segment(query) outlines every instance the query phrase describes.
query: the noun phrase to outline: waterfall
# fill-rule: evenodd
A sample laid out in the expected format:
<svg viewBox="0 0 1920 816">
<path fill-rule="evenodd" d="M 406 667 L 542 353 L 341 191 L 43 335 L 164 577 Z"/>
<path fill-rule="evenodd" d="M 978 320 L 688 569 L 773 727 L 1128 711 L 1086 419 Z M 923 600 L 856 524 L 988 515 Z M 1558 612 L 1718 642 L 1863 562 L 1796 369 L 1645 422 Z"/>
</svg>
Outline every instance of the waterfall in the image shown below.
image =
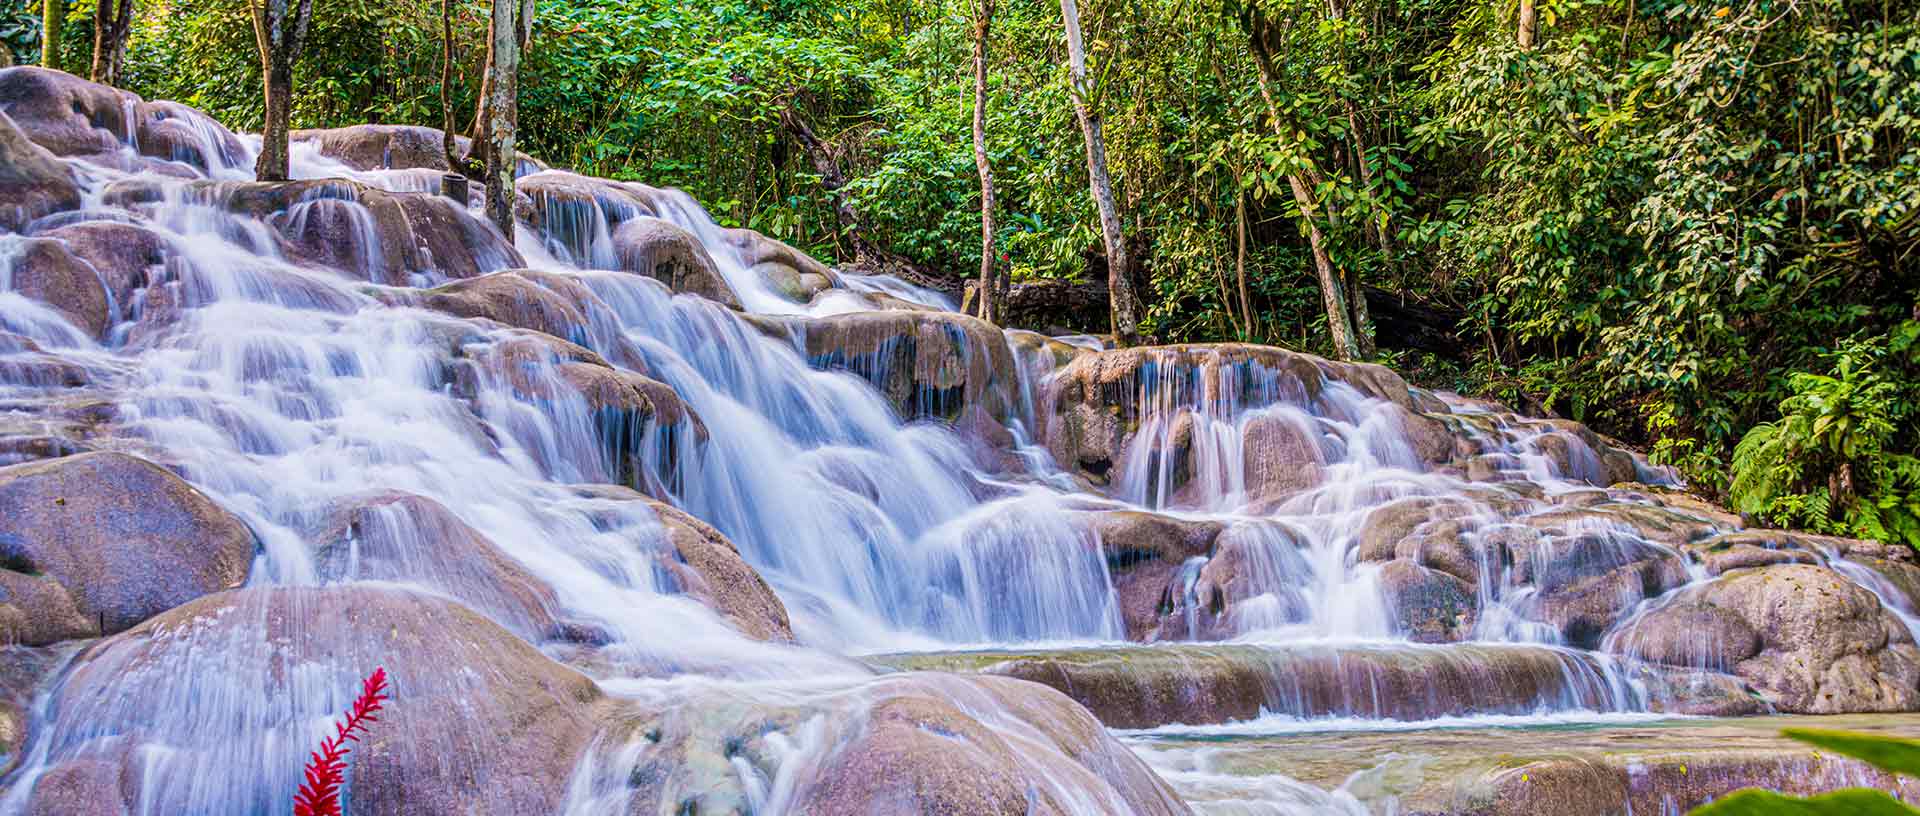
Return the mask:
<svg viewBox="0 0 1920 816">
<path fill-rule="evenodd" d="M 673 792 L 699 787 L 655 759 L 655 745 L 726 747 L 704 767 L 751 813 L 795 812 L 893 700 L 937 696 L 1048 781 L 1032 789 L 1071 813 L 1119 812 L 1161 795 L 1129 786 L 1126 768 L 1073 764 L 1051 736 L 1076 703 L 1141 737 L 1605 716 L 1642 717 L 1679 708 L 1665 674 L 1608 638 L 1719 577 L 1689 544 L 1732 529 L 1609 482 L 1672 480 L 1572 423 L 1522 419 L 1407 386 L 1387 371 L 1242 346 L 1109 351 L 1097 337 L 1052 338 L 965 321 L 949 297 L 890 277 L 834 271 L 767 237 L 723 227 L 686 193 L 527 166 L 522 176 L 534 214 L 507 241 L 470 202 L 438 200 L 431 168 L 354 166 L 309 140 L 293 147 L 294 183 L 257 186 L 249 177 L 257 142 L 184 111 L 165 157 L 147 155 L 131 124 L 112 154 L 70 158 L 84 204 L 0 237 L 0 413 L 162 463 L 243 523 L 257 543 L 239 605 L 78 656 L 34 698 L 32 738 L 5 780 L 0 813 L 22 813 L 87 762 L 135 769 L 138 812 L 284 812 L 300 760 L 362 668 L 414 649 L 353 611 L 364 607 L 463 633 L 471 615 L 508 634 L 516 663 L 489 675 L 481 640 L 447 643 L 448 672 L 400 691 L 444 702 L 460 724 L 486 720 L 488 696 L 530 665 L 589 676 L 555 710 L 578 703 L 581 757 L 550 782 L 568 814 L 624 812 L 642 777 Z M 1223 798 L 1294 802 L 1271 812 L 1365 812 L 1352 795 L 1285 780 L 1227 783 L 1206 751 L 1146 753 L 1167 778 L 1230 788 Z M 671 275 L 714 272 L 687 285 L 632 255 L 621 230 L 664 225 L 692 238 Z M 124 226 L 154 257 L 126 272 L 89 261 L 73 227 Z M 1812 554 L 1895 610 L 1909 632 L 1920 622 L 1898 587 L 1835 550 Z M 406 761 L 483 777 L 473 744 L 407 746 Z M 894 668 L 987 672 L 978 682 L 944 674 L 894 676 Z M 1044 699 L 998 673 L 1056 686 Z M 83 413 L 87 400 L 112 406 L 110 420 Z M 262 698 L 256 689 L 284 681 L 288 697 Z M 154 120 L 136 99 L 122 120 Z M 0 448 L 0 465 L 37 459 Z M 1678 667 L 1718 677 L 1732 665 Z"/>
</svg>

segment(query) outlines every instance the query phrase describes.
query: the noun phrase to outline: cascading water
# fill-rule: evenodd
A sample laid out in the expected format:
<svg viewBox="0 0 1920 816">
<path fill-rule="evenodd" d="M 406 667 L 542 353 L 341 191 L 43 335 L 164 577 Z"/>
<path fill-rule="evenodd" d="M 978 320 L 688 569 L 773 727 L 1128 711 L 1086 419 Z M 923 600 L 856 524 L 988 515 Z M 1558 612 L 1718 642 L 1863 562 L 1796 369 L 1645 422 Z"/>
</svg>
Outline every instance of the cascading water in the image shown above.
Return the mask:
<svg viewBox="0 0 1920 816">
<path fill-rule="evenodd" d="M 1274 776 L 1224 783 L 1206 754 L 1150 746 L 1185 725 L 1254 734 L 1453 719 L 1643 715 L 1668 688 L 1604 636 L 1717 576 L 1635 524 L 1579 514 L 1607 502 L 1629 514 L 1651 503 L 1596 490 L 1613 472 L 1656 481 L 1643 462 L 1618 463 L 1573 430 L 1491 414 L 1349 370 L 1232 359 L 1233 350 L 1103 352 L 1097 339 L 917 328 L 863 349 L 810 350 L 836 318 L 878 310 L 956 322 L 947 297 L 892 279 L 818 270 L 773 241 L 722 228 L 685 193 L 523 167 L 536 214 L 509 242 L 463 203 L 430 198 L 438 174 L 419 168 L 356 168 L 299 142 L 293 176 L 336 181 L 268 190 L 247 183 L 257 139 L 231 137 L 203 116 L 182 114 L 165 174 L 130 134 L 106 158 L 73 159 L 83 203 L 0 238 L 0 411 L 32 417 L 83 396 L 115 406 L 109 446 L 162 461 L 243 521 L 259 544 L 241 606 L 87 654 L 35 698 L 33 737 L 4 781 L 0 813 L 34 813 L 87 762 L 137 768 L 135 812 L 284 812 L 297 763 L 366 666 L 405 646 L 350 612 L 354 603 L 456 628 L 466 606 L 516 636 L 526 665 L 555 658 L 595 677 L 571 702 L 607 694 L 634 708 L 593 708 L 590 749 L 559 774 L 567 814 L 626 812 L 645 777 L 687 796 L 682 772 L 662 769 L 651 748 L 738 725 L 717 765 L 751 813 L 801 812 L 817 775 L 904 693 L 932 690 L 1048 780 L 1035 790 L 1066 812 L 1109 813 L 1172 797 L 1120 781 L 1123 771 L 1066 763 L 1045 710 L 992 679 L 874 677 L 876 664 L 947 668 L 1012 660 L 994 671 L 1058 686 L 1130 732 L 1175 787 L 1227 793 L 1195 800 L 1207 812 L 1363 812 L 1354 797 Z M 60 229 L 110 223 L 139 228 L 160 259 L 124 281 L 83 262 L 105 294 L 103 331 L 93 332 L 34 287 Z M 1059 423 L 1064 382 L 1083 361 L 1134 352 L 1144 363 L 1094 389 L 1125 404 L 1087 414 L 1118 429 L 1111 451 L 1075 451 L 1095 434 Z M 400 692 L 448 702 L 474 723 L 493 715 L 478 700 L 517 680 L 463 671 Z M 683 256 L 636 259 L 620 234 L 652 218 L 693 237 Z M 734 548 L 783 612 L 718 597 L 753 589 L 739 571 L 720 586 L 693 573 Z M 487 774 L 469 744 L 408 746 L 410 763 L 446 753 L 442 781 Z M 659 268 L 706 256 L 718 278 L 702 297 L 671 291 Z M 1915 623 L 1899 590 L 1833 551 L 1820 555 Z M 1186 709 L 1206 681 L 1250 695 L 1243 708 Z M 1011 359 L 996 385 L 931 381 Z M 339 662 L 288 656 L 307 637 Z M 677 511 L 710 525 L 732 545 L 688 541 L 705 535 Z M 433 220 L 449 225 L 450 245 L 412 229 Z M 957 344 L 956 361 L 921 364 L 941 342 Z M 252 693 L 291 672 L 289 698 Z M 1143 706 L 1103 710 L 1100 688 Z M 911 408 L 889 396 L 898 379 L 911 378 Z M 458 645 L 450 661 L 486 660 L 478 646 Z M 454 248 L 477 274 L 451 275 Z M 1127 645 L 1134 639 L 1231 643 Z M 969 427 L 983 414 L 1004 437 Z"/>
</svg>

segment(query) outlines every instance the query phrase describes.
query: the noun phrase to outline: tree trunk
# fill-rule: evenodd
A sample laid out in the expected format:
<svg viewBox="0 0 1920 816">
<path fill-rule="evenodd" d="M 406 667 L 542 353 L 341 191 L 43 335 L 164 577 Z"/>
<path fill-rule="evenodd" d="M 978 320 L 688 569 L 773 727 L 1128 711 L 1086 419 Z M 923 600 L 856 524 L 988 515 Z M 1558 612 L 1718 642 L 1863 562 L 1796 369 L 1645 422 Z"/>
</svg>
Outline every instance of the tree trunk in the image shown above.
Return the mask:
<svg viewBox="0 0 1920 816">
<path fill-rule="evenodd" d="M 134 0 L 98 0 L 94 24 L 94 49 L 90 73 L 92 81 L 114 86 L 119 85 L 126 44 L 126 38 L 130 25 Z"/>
<path fill-rule="evenodd" d="M 517 84 L 521 50 L 531 26 L 528 10 L 522 0 L 493 0 L 489 68 L 486 80 L 487 144 L 485 152 L 486 214 L 510 243 L 514 238 L 514 184 L 518 155 L 515 143 L 517 124 Z"/>
<path fill-rule="evenodd" d="M 1316 203 L 1312 192 L 1299 174 L 1288 174 L 1287 179 L 1308 231 L 1310 247 L 1316 273 L 1323 295 L 1323 305 L 1328 317 L 1329 334 L 1337 359 L 1352 360 L 1361 358 L 1360 348 L 1354 337 L 1353 315 L 1348 296 L 1345 276 L 1334 267 L 1325 246 L 1325 238 L 1314 218 Z"/>
<path fill-rule="evenodd" d="M 459 174 L 470 180 L 484 181 L 484 164 L 475 161 L 473 155 L 479 142 L 470 139 L 469 155 L 463 156 L 459 153 L 451 97 L 451 86 L 453 75 L 453 22 L 451 10 L 451 0 L 442 0 L 441 6 L 442 26 L 442 53 L 440 87 L 439 92 L 443 126 L 443 152 L 450 172 Z"/>
<path fill-rule="evenodd" d="M 1520 0 L 1519 4 L 1517 30 L 1517 41 L 1520 48 L 1524 50 L 1531 50 L 1535 44 L 1537 33 L 1537 16 L 1534 0 Z"/>
<path fill-rule="evenodd" d="M 1245 203 L 1245 191 L 1240 188 L 1239 176 L 1236 172 L 1235 190 L 1236 194 L 1235 209 L 1236 229 L 1237 233 L 1235 267 L 1240 308 L 1247 330 L 1244 340 L 1252 340 L 1257 322 L 1252 308 L 1247 273 L 1248 231 Z"/>
<path fill-rule="evenodd" d="M 285 181 L 289 173 L 288 133 L 290 118 L 293 68 L 300 56 L 311 15 L 312 0 L 250 0 L 257 46 L 263 67 L 265 106 L 265 122 L 262 135 L 262 146 L 256 165 L 256 178 L 265 181 Z"/>
<path fill-rule="evenodd" d="M 979 0 L 976 10 L 977 18 L 973 34 L 974 88 L 973 133 L 974 153 L 981 188 L 981 248 L 979 294 L 980 300 L 979 317 L 996 324 L 1000 321 L 999 307 L 1005 293 L 1004 275 L 995 276 L 995 190 L 987 142 L 986 107 L 988 91 L 987 76 L 987 44 L 995 5 L 994 0 Z"/>
<path fill-rule="evenodd" d="M 1119 345 L 1130 346 L 1139 342 L 1129 253 L 1126 246 L 1107 168 L 1101 116 L 1095 107 L 1091 86 L 1087 77 L 1085 52 L 1082 40 L 1076 0 L 1060 0 L 1068 49 L 1072 99 L 1085 140 L 1090 188 L 1099 214 L 1104 248 L 1108 259 L 1108 277 L 1112 331 Z"/>
<path fill-rule="evenodd" d="M 61 33 L 67 11 L 67 0 L 43 0 L 43 33 L 42 66 L 54 70 L 63 70 L 60 49 Z"/>
<path fill-rule="evenodd" d="M 490 160 L 491 144 L 490 135 L 491 109 L 495 96 L 494 83 L 500 72 L 496 70 L 496 53 L 500 42 L 497 36 L 499 14 L 497 8 L 489 23 L 487 40 L 488 45 L 482 72 L 474 119 L 470 133 L 470 150 L 465 164 L 473 168 L 485 168 Z M 523 50 L 530 45 L 531 23 L 534 13 L 534 0 L 495 0 L 495 6 L 505 3 L 518 6 L 518 49 Z M 516 51 L 516 64 L 513 70 L 517 85 L 518 59 Z M 517 101 L 514 119 L 517 124 Z"/>
<path fill-rule="evenodd" d="M 1370 338 L 1364 347 L 1356 335 L 1356 313 L 1351 301 L 1361 297 L 1355 277 L 1341 273 L 1332 263 L 1326 238 L 1315 219 L 1318 203 L 1309 181 L 1298 172 L 1287 174 L 1288 184 L 1306 225 L 1316 276 L 1323 294 L 1323 305 L 1327 314 L 1329 335 L 1336 357 L 1346 360 L 1360 359 L 1367 355 L 1362 349 L 1371 346 Z M 1252 12 L 1246 20 L 1250 47 L 1258 73 L 1260 90 L 1276 133 L 1283 133 L 1281 114 L 1271 90 L 1274 72 L 1271 57 L 1264 40 L 1265 20 Z M 1366 313 L 1363 303 L 1357 313 L 1364 321 Z"/>
</svg>

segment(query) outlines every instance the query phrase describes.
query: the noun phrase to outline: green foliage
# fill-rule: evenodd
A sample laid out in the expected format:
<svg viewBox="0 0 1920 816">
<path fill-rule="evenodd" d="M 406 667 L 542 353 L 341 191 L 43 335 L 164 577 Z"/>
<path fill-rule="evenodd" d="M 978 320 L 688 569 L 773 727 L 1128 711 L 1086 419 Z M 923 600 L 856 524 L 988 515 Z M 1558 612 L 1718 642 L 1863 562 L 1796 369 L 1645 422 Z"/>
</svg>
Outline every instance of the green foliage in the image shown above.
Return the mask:
<svg viewBox="0 0 1920 816">
<path fill-rule="evenodd" d="M 0 48 L 6 49 L 11 59 L 11 64 L 35 64 L 39 62 L 42 33 L 42 24 L 36 3 L 30 3 L 25 0 L 0 0 Z"/>
<path fill-rule="evenodd" d="M 1797 798 L 1757 789 L 1742 790 L 1691 811 L 1691 816 L 1889 816 L 1911 816 L 1920 812 L 1881 791 L 1854 787 L 1808 798 Z M 1784 729 L 1782 735 L 1841 755 L 1858 759 L 1889 773 L 1920 776 L 1920 742 L 1884 736 L 1822 729 Z"/>
<path fill-rule="evenodd" d="M 1919 812 L 1881 791 L 1866 789 L 1846 789 L 1809 798 L 1792 797 L 1757 789 L 1740 791 L 1692 811 L 1692 816 L 1911 816 Z"/>
<path fill-rule="evenodd" d="M 1779 419 L 1753 426 L 1734 449 L 1729 497 L 1736 509 L 1781 524 L 1920 546 L 1920 438 L 1909 422 L 1920 408 L 1919 355 L 1912 338 L 1920 331 L 1920 323 L 1909 321 L 1897 327 L 1890 342 L 1886 336 L 1846 343 L 1834 353 L 1829 374 L 1795 373 L 1789 377 L 1790 396 L 1779 404 Z"/>
</svg>

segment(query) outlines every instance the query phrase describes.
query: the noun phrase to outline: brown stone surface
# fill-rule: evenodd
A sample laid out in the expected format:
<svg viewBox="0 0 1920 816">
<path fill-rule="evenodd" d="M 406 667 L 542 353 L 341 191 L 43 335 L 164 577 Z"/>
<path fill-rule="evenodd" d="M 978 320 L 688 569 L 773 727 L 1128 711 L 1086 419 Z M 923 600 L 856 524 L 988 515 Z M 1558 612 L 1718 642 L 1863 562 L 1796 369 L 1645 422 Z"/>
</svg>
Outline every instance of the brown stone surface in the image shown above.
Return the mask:
<svg viewBox="0 0 1920 816">
<path fill-rule="evenodd" d="M 255 551 L 254 536 L 242 522 L 182 480 L 153 463 L 124 454 L 100 452 L 0 467 L 0 578 L 7 598 L 0 606 L 0 624 L 7 624 L 7 641 L 31 644 L 117 632 L 203 595 L 238 586 L 246 579 Z"/>
</svg>

